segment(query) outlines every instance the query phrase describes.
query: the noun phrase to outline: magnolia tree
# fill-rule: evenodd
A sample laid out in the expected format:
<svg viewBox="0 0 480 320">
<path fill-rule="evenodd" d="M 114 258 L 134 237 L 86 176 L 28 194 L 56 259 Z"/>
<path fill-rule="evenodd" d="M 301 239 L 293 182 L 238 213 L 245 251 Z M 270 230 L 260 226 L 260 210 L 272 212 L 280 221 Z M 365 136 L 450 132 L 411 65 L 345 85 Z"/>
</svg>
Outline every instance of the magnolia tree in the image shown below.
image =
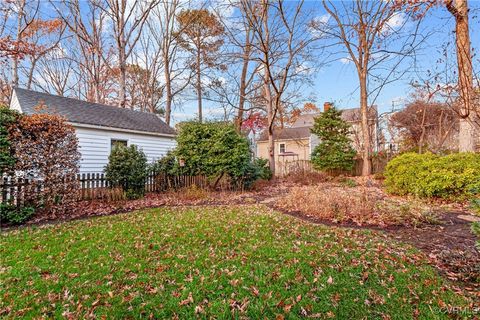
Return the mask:
<svg viewBox="0 0 480 320">
<path fill-rule="evenodd" d="M 16 161 L 15 168 L 18 172 L 22 172 L 26 175 L 31 177 L 31 182 L 23 191 L 26 205 L 32 206 L 44 213 L 55 216 L 66 211 L 76 201 L 78 184 L 76 177 L 80 155 L 77 150 L 78 144 L 74 128 L 60 116 L 48 114 L 37 114 L 29 116 L 21 116 L 9 129 L 9 137 Z"/>
</svg>

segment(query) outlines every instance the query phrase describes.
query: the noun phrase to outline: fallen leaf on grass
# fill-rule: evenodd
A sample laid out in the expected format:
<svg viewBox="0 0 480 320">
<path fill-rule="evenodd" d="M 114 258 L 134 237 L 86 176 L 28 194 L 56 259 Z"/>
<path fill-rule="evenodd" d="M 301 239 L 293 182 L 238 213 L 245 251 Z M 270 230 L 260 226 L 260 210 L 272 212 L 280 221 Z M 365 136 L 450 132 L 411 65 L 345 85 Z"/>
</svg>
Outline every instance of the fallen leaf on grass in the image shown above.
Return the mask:
<svg viewBox="0 0 480 320">
<path fill-rule="evenodd" d="M 193 299 L 192 293 L 190 292 L 187 299 L 181 301 L 179 304 L 181 306 L 187 305 L 194 302 Z"/>
</svg>

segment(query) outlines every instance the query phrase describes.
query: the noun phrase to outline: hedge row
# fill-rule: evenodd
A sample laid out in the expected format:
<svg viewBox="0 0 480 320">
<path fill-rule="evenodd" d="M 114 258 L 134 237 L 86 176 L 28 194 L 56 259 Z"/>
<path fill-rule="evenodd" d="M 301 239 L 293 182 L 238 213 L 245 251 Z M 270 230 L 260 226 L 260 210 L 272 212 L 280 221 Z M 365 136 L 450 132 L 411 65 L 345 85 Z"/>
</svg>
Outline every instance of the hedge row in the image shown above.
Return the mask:
<svg viewBox="0 0 480 320">
<path fill-rule="evenodd" d="M 412 194 L 421 197 L 435 197 L 447 199 L 465 199 L 480 193 L 480 154 L 468 153 L 459 153 L 443 156 L 435 155 L 430 153 L 424 154 L 410 153 L 406 153 L 395 158 L 388 163 L 385 173 L 386 178 L 385 183 L 388 191 L 395 194 L 402 195 Z"/>
</svg>

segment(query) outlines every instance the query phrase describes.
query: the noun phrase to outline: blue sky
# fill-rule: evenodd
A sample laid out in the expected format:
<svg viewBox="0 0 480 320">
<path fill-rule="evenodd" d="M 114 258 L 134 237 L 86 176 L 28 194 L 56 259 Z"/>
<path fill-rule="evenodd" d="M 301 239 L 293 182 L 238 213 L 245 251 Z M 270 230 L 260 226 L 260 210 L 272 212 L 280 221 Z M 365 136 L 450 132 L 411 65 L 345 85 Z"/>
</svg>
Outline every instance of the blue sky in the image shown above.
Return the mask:
<svg viewBox="0 0 480 320">
<path fill-rule="evenodd" d="M 443 67 L 436 61 L 442 56 L 441 47 L 448 42 L 451 42 L 449 46 L 450 53 L 454 59 L 454 36 L 455 22 L 453 17 L 448 13 L 444 7 L 432 9 L 422 22 L 424 30 L 430 32 L 434 32 L 428 39 L 417 57 L 416 68 L 410 68 L 410 61 L 402 66 L 411 69 L 401 80 L 386 86 L 382 91 L 376 102 L 381 112 L 389 111 L 392 107 L 392 100 L 397 105 L 402 103 L 409 95 L 414 90 L 410 84 L 411 81 L 417 79 L 415 72 L 417 69 L 420 73 L 424 73 L 429 70 L 440 69 Z M 332 63 L 316 75 L 314 90 L 317 93 L 319 104 L 324 101 L 335 101 L 340 108 L 350 108 L 357 107 L 359 103 L 358 80 L 353 63 L 344 64 L 340 60 Z M 470 1 L 470 6 L 472 13 L 470 16 L 470 32 L 472 43 L 472 49 L 480 48 L 480 26 L 478 14 L 480 10 L 480 1 Z M 479 69 L 479 56 L 474 59 L 474 68 L 478 73 Z"/>
<path fill-rule="evenodd" d="M 409 70 L 402 79 L 385 87 L 375 102 L 382 113 L 391 109 L 393 100 L 397 105 L 402 105 L 413 89 L 409 82 L 416 79 L 415 70 L 422 74 L 426 74 L 427 70 L 432 70 L 443 67 L 436 62 L 442 55 L 440 51 L 442 46 L 450 41 L 449 52 L 454 59 L 454 20 L 444 7 L 437 7 L 430 11 L 422 22 L 422 29 L 425 33 L 434 32 L 417 56 L 416 67 L 412 66 L 410 60 L 402 64 L 401 68 Z M 339 60 L 334 61 L 320 68 L 313 76 L 312 80 L 313 86 L 305 85 L 301 89 L 306 97 L 314 95 L 317 106 L 322 106 L 324 101 L 333 101 L 340 109 L 358 107 L 359 96 L 357 75 L 353 63 L 346 63 L 345 59 L 339 59 L 347 57 L 346 53 L 338 56 Z M 469 3 L 471 11 L 470 18 L 470 31 L 473 49 L 480 48 L 480 1 L 471 0 Z M 183 101 L 181 109 L 174 110 L 174 118 L 175 122 L 195 117 L 196 111 L 196 101 Z M 305 10 L 309 11 L 314 17 L 320 17 L 326 14 L 320 1 L 305 1 Z M 223 111 L 212 102 L 204 101 L 204 114 L 208 117 L 219 117 Z M 54 13 L 47 1 L 43 1 L 41 10 L 44 15 L 48 16 Z M 479 73 L 479 59 L 477 55 L 474 59 L 474 69 Z M 211 0 L 220 2 L 223 0 Z"/>
<path fill-rule="evenodd" d="M 442 47 L 448 43 L 448 51 L 451 56 L 452 62 L 455 62 L 455 46 L 454 39 L 455 20 L 444 7 L 440 6 L 429 11 L 428 15 L 421 21 L 421 29 L 424 34 L 431 33 L 422 47 L 417 53 L 414 66 L 413 59 L 407 59 L 400 68 L 408 71 L 400 80 L 385 86 L 375 102 L 381 113 L 390 111 L 393 103 L 397 108 L 403 106 L 411 93 L 415 90 L 410 83 L 418 79 L 418 73 L 423 78 L 429 70 L 444 70 L 443 62 L 438 63 L 438 59 L 442 58 Z M 333 101 L 339 109 L 343 109 L 359 107 L 358 77 L 353 63 L 349 63 L 344 59 L 340 59 L 320 68 L 313 77 L 313 86 L 303 86 L 305 96 L 314 96 L 316 105 L 321 107 L 325 101 Z M 480 1 L 470 1 L 470 32 L 473 49 L 480 48 L 480 19 L 478 15 L 480 11 Z M 176 111 L 177 121 L 193 117 L 196 111 L 196 102 L 185 102 L 183 110 Z M 326 14 L 319 1 L 306 1 L 305 10 L 312 10 L 315 16 L 319 17 Z M 222 112 L 208 101 L 204 104 L 206 109 L 204 113 L 211 116 L 217 116 Z M 474 69 L 479 73 L 479 56 L 474 58 Z M 341 53 L 337 58 L 342 58 Z M 345 52 L 344 57 L 348 57 Z"/>
</svg>

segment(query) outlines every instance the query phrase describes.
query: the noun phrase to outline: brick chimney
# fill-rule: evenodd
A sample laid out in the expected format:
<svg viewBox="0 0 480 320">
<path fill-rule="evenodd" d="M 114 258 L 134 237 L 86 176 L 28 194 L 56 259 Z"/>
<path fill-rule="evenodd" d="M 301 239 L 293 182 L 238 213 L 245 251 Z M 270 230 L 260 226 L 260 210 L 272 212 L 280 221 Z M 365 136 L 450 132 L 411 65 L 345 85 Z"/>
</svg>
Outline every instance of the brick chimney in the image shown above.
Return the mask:
<svg viewBox="0 0 480 320">
<path fill-rule="evenodd" d="M 328 111 L 332 106 L 332 103 L 330 102 L 324 102 L 324 112 Z"/>
</svg>

